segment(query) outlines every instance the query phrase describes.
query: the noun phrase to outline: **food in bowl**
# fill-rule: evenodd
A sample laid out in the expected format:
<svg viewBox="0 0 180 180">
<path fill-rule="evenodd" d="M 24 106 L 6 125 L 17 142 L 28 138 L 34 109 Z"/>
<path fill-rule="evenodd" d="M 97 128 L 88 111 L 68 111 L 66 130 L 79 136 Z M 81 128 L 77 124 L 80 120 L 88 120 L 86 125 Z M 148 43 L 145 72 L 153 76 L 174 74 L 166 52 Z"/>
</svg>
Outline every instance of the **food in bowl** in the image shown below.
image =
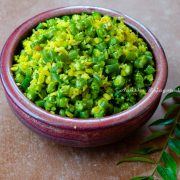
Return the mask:
<svg viewBox="0 0 180 180">
<path fill-rule="evenodd" d="M 92 14 L 83 13 L 63 16 L 49 19 L 39 24 L 32 30 L 32 34 L 22 41 L 22 47 L 19 52 L 14 57 L 14 61 L 11 70 L 14 76 L 15 82 L 29 100 L 33 102 L 38 106 L 52 113 L 73 118 L 86 118 L 93 117 L 98 118 L 118 113 L 127 109 L 135 104 L 146 95 L 153 82 L 155 73 L 155 64 L 152 53 L 147 44 L 140 36 L 124 23 L 123 18 L 114 17 L 103 15 L 98 12 L 92 12 Z"/>
</svg>

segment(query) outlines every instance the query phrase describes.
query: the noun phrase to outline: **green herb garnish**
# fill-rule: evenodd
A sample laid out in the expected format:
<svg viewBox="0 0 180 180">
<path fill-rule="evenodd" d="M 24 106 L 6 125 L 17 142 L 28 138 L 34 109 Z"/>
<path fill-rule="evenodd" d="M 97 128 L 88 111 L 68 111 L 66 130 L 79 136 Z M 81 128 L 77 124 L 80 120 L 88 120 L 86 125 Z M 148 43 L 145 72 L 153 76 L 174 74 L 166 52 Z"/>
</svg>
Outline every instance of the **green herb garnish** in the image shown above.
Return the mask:
<svg viewBox="0 0 180 180">
<path fill-rule="evenodd" d="M 176 156 L 176 158 L 180 157 L 180 138 L 179 140 L 180 134 L 180 105 L 178 104 L 174 104 L 169 107 L 169 108 L 164 117 L 155 121 L 148 126 L 151 128 L 161 126 L 159 127 L 163 127 L 167 129 L 165 130 L 157 130 L 153 132 L 143 140 L 142 144 L 143 144 L 161 137 L 166 135 L 168 137 L 167 138 L 163 146 L 164 147 L 152 146 L 154 147 L 146 146 L 142 147 L 133 151 L 136 155 L 141 155 L 140 159 L 136 157 L 138 156 L 125 157 L 127 158 L 121 160 L 118 164 L 125 162 L 135 161 L 140 162 L 152 163 L 153 161 L 152 159 L 142 155 L 146 155 L 154 152 L 161 151 L 160 157 L 158 161 L 154 163 L 155 165 L 154 171 L 148 176 L 135 177 L 130 179 L 131 180 L 154 180 L 154 176 L 156 172 L 157 173 L 164 179 L 162 180 L 177 180 L 177 173 L 178 169 L 177 168 L 177 164 L 175 160 L 175 156 Z M 178 86 L 174 91 L 165 96 L 165 97 L 162 102 L 164 103 L 168 99 L 176 97 L 176 98 L 180 98 L 180 86 Z M 176 155 L 171 155 L 173 151 Z M 168 126 L 169 128 L 166 128 Z"/>
</svg>

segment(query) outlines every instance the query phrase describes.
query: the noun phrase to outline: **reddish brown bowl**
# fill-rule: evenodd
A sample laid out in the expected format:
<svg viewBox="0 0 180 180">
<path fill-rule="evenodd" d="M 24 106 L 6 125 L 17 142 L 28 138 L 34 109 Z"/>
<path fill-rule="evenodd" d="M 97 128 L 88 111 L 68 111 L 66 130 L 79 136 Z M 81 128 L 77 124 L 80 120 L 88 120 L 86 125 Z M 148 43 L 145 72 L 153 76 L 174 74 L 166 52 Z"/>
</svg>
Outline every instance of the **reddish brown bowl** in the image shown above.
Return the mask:
<svg viewBox="0 0 180 180">
<path fill-rule="evenodd" d="M 69 7 L 54 9 L 40 14 L 28 20 L 17 28 L 10 36 L 5 45 L 2 51 L 0 64 L 1 70 L 1 80 L 9 103 L 12 109 L 21 122 L 39 134 L 50 138 L 56 140 L 62 144 L 81 147 L 98 146 L 118 141 L 148 121 L 156 109 L 159 103 L 163 89 L 165 86 L 167 79 L 167 63 L 165 55 L 160 44 L 153 34 L 148 29 L 138 22 L 128 16 L 116 11 L 102 8 L 82 6 L 76 7 Z M 107 14 L 111 16 L 119 16 L 124 17 L 125 23 L 140 34 L 147 42 L 153 53 L 156 63 L 156 75 L 151 89 L 143 99 L 129 109 L 120 113 L 106 117 L 95 119 L 96 118 L 86 119 L 69 118 L 51 114 L 37 106 L 28 100 L 18 88 L 14 80 L 10 69 L 14 55 L 19 43 L 24 39 L 31 30 L 33 28 L 40 22 L 50 18 L 64 15 L 85 12 L 90 13 L 93 11 L 98 11 L 103 14 Z"/>
</svg>

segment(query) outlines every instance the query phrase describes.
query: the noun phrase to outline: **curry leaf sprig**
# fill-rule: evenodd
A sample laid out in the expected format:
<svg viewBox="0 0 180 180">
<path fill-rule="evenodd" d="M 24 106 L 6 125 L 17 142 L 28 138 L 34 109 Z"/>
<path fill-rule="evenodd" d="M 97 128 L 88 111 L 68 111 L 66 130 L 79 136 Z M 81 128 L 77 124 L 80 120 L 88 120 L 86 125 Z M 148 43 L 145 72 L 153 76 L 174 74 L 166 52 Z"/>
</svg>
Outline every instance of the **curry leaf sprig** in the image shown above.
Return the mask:
<svg viewBox="0 0 180 180">
<path fill-rule="evenodd" d="M 161 127 L 162 130 L 159 129 L 152 132 L 149 136 L 145 137 L 141 144 L 144 146 L 140 148 L 133 151 L 133 154 L 136 154 L 136 156 L 127 157 L 117 163 L 117 165 L 124 162 L 141 162 L 155 164 L 155 167 L 152 173 L 148 176 L 144 176 L 134 177 L 129 180 L 154 180 L 155 174 L 156 173 L 158 173 L 161 178 L 165 180 L 177 180 L 177 164 L 174 157 L 179 158 L 180 156 L 180 104 L 176 103 L 175 103 L 171 105 L 170 105 L 164 117 L 155 121 L 149 125 L 149 128 L 157 127 Z M 147 143 L 157 139 L 157 138 L 166 137 L 166 141 L 162 147 L 158 146 L 145 146 L 143 145 Z M 163 103 L 171 98 L 180 98 L 180 86 L 177 86 L 174 91 L 166 95 L 162 102 Z M 160 156 L 157 162 L 146 156 L 144 156 L 158 151 L 161 151 Z M 172 156 L 172 151 L 176 155 Z"/>
</svg>

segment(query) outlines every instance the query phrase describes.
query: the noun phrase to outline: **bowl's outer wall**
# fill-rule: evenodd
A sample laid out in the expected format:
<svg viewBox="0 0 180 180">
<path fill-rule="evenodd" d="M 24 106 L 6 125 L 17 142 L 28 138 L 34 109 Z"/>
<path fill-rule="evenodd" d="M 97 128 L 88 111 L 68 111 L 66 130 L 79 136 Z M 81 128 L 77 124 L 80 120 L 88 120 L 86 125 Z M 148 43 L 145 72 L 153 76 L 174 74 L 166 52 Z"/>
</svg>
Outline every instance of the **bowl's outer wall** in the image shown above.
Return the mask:
<svg viewBox="0 0 180 180">
<path fill-rule="evenodd" d="M 75 129 L 69 130 L 71 129 L 64 129 L 60 127 L 47 126 L 46 124 L 40 122 L 36 119 L 23 112 L 7 95 L 7 99 L 13 111 L 22 123 L 32 130 L 40 135 L 41 135 L 56 141 L 64 145 L 76 147 L 91 147 L 103 145 L 118 141 L 122 139 L 124 137 L 138 128 L 146 122 L 147 122 L 154 112 L 159 104 L 160 98 L 156 101 L 149 107 L 147 109 L 144 113 L 140 114 L 136 117 L 131 120 L 119 125 L 111 127 L 108 127 L 100 129 L 81 131 Z"/>
<path fill-rule="evenodd" d="M 143 124 L 150 118 L 157 107 L 162 93 L 161 91 L 154 91 L 148 92 L 146 96 L 134 106 L 128 110 L 118 114 L 98 119 L 91 119 L 87 120 L 66 118 L 51 114 L 37 107 L 32 103 L 20 92 L 13 79 L 10 69 L 14 53 L 19 43 L 36 24 L 48 18 L 54 17 L 66 14 L 70 14 L 84 12 L 100 11 L 104 14 L 108 14 L 112 16 L 121 16 L 125 18 L 125 23 L 139 32 L 146 40 L 152 49 L 156 62 L 156 68 L 157 70 L 155 80 L 152 86 L 155 89 L 162 90 L 165 86 L 167 78 L 167 63 L 165 55 L 161 46 L 157 40 L 148 29 L 131 18 L 118 12 L 101 8 L 87 7 L 68 7 L 66 8 L 61 8 L 42 13 L 27 21 L 17 28 L 8 39 L 1 54 L 1 60 L 0 64 L 1 72 L 1 78 L 3 86 L 5 90 L 8 101 L 18 118 L 27 126 L 37 133 L 58 141 L 63 144 L 73 146 L 84 147 L 93 146 L 97 146 L 110 143 L 119 140 Z"/>
</svg>

